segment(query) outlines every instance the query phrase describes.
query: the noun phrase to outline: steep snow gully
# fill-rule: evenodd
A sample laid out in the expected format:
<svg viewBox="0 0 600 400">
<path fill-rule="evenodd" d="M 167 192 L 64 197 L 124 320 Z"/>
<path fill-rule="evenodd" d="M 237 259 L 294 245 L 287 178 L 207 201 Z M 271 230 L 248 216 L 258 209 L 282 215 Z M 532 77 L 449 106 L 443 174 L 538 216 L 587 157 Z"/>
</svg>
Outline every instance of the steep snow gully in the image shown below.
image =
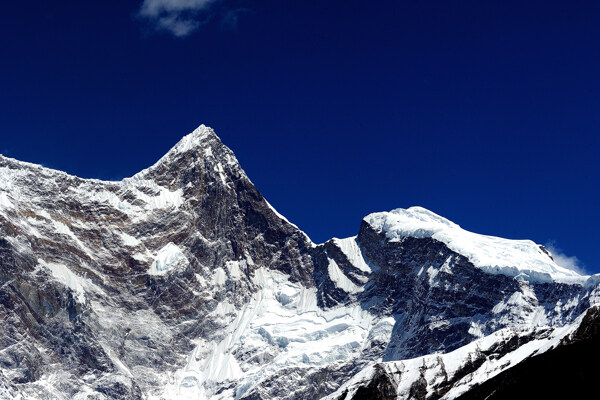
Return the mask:
<svg viewBox="0 0 600 400">
<path fill-rule="evenodd" d="M 467 232 L 456 224 L 420 206 L 375 213 L 364 217 L 357 236 L 317 244 L 280 214 L 258 192 L 234 156 L 209 127 L 201 126 L 185 137 L 152 167 L 116 183 L 83 178 L 0 156 L 0 399 L 452 399 L 477 393 L 491 393 L 485 382 L 501 382 L 507 375 L 514 383 L 517 369 L 544 354 L 564 356 L 577 343 L 597 343 L 600 275 L 583 276 L 557 265 L 544 247 L 527 240 L 510 240 Z"/>
</svg>

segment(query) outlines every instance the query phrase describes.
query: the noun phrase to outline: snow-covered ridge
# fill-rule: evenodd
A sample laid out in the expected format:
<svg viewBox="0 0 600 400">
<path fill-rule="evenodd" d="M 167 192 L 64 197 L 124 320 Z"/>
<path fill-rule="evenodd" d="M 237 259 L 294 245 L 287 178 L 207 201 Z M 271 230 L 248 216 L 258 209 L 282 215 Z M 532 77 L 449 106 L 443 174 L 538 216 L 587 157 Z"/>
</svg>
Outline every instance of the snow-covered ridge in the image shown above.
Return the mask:
<svg viewBox="0 0 600 400">
<path fill-rule="evenodd" d="M 121 180 L 126 181 L 134 179 L 144 179 L 143 176 L 149 171 L 166 161 L 172 159 L 175 155 L 184 153 L 195 148 L 204 147 L 206 156 L 213 156 L 208 143 L 213 139 L 220 141 L 213 129 L 202 124 L 199 127 L 184 137 L 153 165 L 137 173 L 131 177 Z M 17 166 L 21 169 L 25 169 L 40 173 L 45 176 L 52 175 L 76 179 L 82 181 L 94 183 L 119 183 L 120 181 L 110 181 L 93 178 L 84 178 L 59 170 L 51 168 L 38 164 L 19 160 L 0 154 L 0 165 L 3 164 Z M 14 172 L 18 173 L 18 170 L 14 170 L 4 167 L 4 171 L 0 171 L 0 181 L 5 178 L 10 174 Z M 238 163 L 236 158 L 232 154 L 227 156 L 225 161 L 229 164 Z"/>
<path fill-rule="evenodd" d="M 489 273 L 501 274 L 533 282 L 555 282 L 583 284 L 591 277 L 582 275 L 558 265 L 535 242 L 528 240 L 513 240 L 477 234 L 464 230 L 458 225 L 422 207 L 413 207 L 406 209 L 396 209 L 389 212 L 372 213 L 363 219 L 377 231 L 385 234 L 389 241 L 400 241 L 403 237 L 424 238 L 432 238 L 444 243 L 452 250 L 466 257 L 477 267 Z"/>
<path fill-rule="evenodd" d="M 155 209 L 166 209 L 170 207 L 178 207 L 184 202 L 182 189 L 172 190 L 156 182 L 147 174 L 165 163 L 176 162 L 180 155 L 197 148 L 199 158 L 207 158 L 224 186 L 228 186 L 226 171 L 223 166 L 228 167 L 227 171 L 238 170 L 242 176 L 246 176 L 232 151 L 224 146 L 214 131 L 205 125 L 201 125 L 191 133 L 185 136 L 155 164 L 129 178 L 125 178 L 120 181 L 107 181 L 96 179 L 81 178 L 62 171 L 49 168 L 36 164 L 21 161 L 0 155 L 0 210 L 16 208 L 19 202 L 30 202 L 22 191 L 29 181 L 36 180 L 45 181 L 53 184 L 68 185 L 69 195 L 95 202 L 104 203 L 127 214 L 135 220 L 139 220 Z M 125 194 L 133 194 L 136 200 L 132 201 Z"/>
<path fill-rule="evenodd" d="M 114 183 L 114 181 L 105 181 L 94 178 L 82 178 L 60 170 L 54 169 L 38 164 L 23 161 L 0 154 L 0 183 L 7 179 L 12 179 L 15 174 L 21 174 L 25 171 L 28 171 L 38 173 L 42 176 L 57 176 L 75 179 L 83 182 L 98 183 Z"/>
</svg>

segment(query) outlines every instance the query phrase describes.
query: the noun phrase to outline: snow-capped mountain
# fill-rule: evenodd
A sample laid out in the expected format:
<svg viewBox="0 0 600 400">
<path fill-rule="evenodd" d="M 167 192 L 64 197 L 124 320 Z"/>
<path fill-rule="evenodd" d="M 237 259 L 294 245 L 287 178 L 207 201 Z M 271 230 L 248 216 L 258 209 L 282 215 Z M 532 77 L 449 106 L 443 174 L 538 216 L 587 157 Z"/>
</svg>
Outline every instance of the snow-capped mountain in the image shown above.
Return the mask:
<svg viewBox="0 0 600 400">
<path fill-rule="evenodd" d="M 82 178 L 0 156 L 0 399 L 264 399 L 457 398 L 537 355 L 595 336 L 596 307 L 600 302 L 600 276 L 581 276 L 556 264 L 544 248 L 530 241 L 509 240 L 472 233 L 430 211 L 418 207 L 371 214 L 363 219 L 357 236 L 316 244 L 269 205 L 245 174 L 234 155 L 209 128 L 200 125 L 150 168 L 117 183 Z"/>
</svg>

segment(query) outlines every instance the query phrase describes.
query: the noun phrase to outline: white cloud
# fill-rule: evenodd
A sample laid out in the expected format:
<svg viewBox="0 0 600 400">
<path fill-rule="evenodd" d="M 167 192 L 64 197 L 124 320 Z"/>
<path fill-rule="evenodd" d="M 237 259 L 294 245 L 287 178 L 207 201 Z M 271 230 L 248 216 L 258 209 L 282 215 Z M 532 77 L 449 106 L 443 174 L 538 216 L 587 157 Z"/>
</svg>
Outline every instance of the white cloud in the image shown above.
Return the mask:
<svg viewBox="0 0 600 400">
<path fill-rule="evenodd" d="M 168 32 L 178 37 L 184 37 L 190 34 L 198 28 L 202 23 L 202 14 L 207 12 L 213 3 L 219 0 L 144 0 L 139 10 L 138 15 L 153 24 L 156 29 Z"/>
<path fill-rule="evenodd" d="M 556 246 L 554 242 L 551 242 L 545 245 L 545 247 L 550 253 L 556 264 L 560 266 L 574 271 L 578 273 L 583 275 L 587 275 L 586 271 L 580 260 L 575 256 L 568 256 L 564 254 L 562 250 Z"/>
</svg>

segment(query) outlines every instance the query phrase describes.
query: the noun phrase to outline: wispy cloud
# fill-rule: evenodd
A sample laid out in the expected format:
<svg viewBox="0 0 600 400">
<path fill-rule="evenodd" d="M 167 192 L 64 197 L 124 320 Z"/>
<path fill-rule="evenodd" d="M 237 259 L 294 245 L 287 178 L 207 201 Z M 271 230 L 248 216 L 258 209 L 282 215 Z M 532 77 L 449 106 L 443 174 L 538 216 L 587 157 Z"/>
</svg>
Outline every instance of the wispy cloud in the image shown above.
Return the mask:
<svg viewBox="0 0 600 400">
<path fill-rule="evenodd" d="M 555 242 L 550 242 L 545 245 L 545 247 L 550 253 L 556 264 L 560 266 L 574 271 L 580 274 L 586 275 L 587 273 L 584 266 L 579 259 L 575 256 L 567 256 L 561 249 L 557 247 Z"/>
<path fill-rule="evenodd" d="M 212 5 L 220 0 L 144 0 L 138 12 L 138 16 L 146 20 L 158 30 L 170 33 L 177 37 L 183 37 L 187 36 L 196 30 L 202 23 L 208 19 L 208 13 Z"/>
</svg>

